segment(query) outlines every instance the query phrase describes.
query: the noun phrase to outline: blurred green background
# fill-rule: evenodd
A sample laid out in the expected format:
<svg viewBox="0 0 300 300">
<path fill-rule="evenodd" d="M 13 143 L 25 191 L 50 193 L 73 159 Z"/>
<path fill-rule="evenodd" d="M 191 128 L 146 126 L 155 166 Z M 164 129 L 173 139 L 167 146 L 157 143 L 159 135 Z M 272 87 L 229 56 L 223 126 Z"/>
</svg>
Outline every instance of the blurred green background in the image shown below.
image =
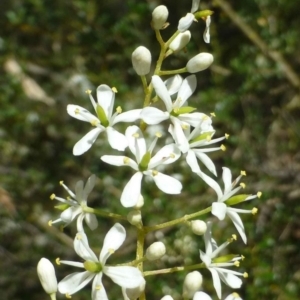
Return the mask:
<svg viewBox="0 0 300 300">
<path fill-rule="evenodd" d="M 50 194 L 66 195 L 58 183 L 62 179 L 72 190 L 77 180 L 86 179 L 93 172 L 99 177 L 95 190 L 88 199 L 90 205 L 125 214 L 126 210 L 119 207 L 119 197 L 126 180 L 132 173 L 130 169 L 107 166 L 98 157 L 109 152 L 104 139 L 99 139 L 89 152 L 79 157 L 72 156 L 72 146 L 90 129 L 89 125 L 73 119 L 66 114 L 66 104 L 76 104 L 93 109 L 85 91 L 104 83 L 117 88 L 116 104 L 127 110 L 142 104 L 143 96 L 140 81 L 131 66 L 131 53 L 139 44 L 151 49 L 154 61 L 159 50 L 150 24 L 152 10 L 161 3 L 170 8 L 169 27 L 161 33 L 166 39 L 176 30 L 178 19 L 191 9 L 191 1 L 114 0 L 106 1 L 0 0 L 0 229 L 0 299 L 47 299 L 37 279 L 36 264 L 41 257 L 79 260 L 72 248 L 72 240 L 75 233 L 74 225 L 65 229 L 67 236 L 56 227 L 48 227 L 47 221 L 59 217 L 49 198 Z M 247 248 L 239 241 L 231 245 L 230 251 L 247 256 L 241 268 L 248 271 L 249 277 L 239 292 L 243 299 L 264 299 L 295 300 L 300 298 L 300 204 L 300 157 L 299 153 L 300 137 L 300 72 L 300 32 L 299 1 L 250 0 L 240 1 L 202 1 L 200 8 L 213 10 L 210 45 L 205 44 L 202 39 L 205 23 L 200 21 L 191 27 L 192 39 L 185 51 L 167 59 L 166 68 L 178 68 L 184 66 L 187 60 L 199 52 L 211 52 L 216 60 L 210 69 L 197 74 L 198 88 L 189 102 L 203 113 L 215 112 L 214 126 L 217 130 L 216 137 L 228 132 L 231 137 L 226 143 L 227 152 L 211 154 L 221 175 L 221 166 L 231 167 L 235 178 L 243 168 L 249 175 L 244 179 L 249 193 L 263 192 L 262 198 L 240 206 L 244 208 L 258 207 L 259 213 L 254 217 L 248 215 L 244 217 L 248 238 Z M 145 224 L 156 224 L 203 208 L 215 199 L 215 194 L 187 169 L 173 165 L 169 172 L 182 173 L 183 194 L 175 197 L 163 195 L 151 184 L 144 189 L 145 201 Z M 198 249 L 203 247 L 202 238 L 193 236 L 187 227 L 178 227 L 148 236 L 147 245 L 155 240 L 163 240 L 168 246 L 168 254 L 162 262 L 144 266 L 147 270 L 172 266 L 199 261 Z M 158 299 L 170 292 L 179 299 L 184 274 L 150 277 L 147 290 L 149 300 Z M 134 259 L 135 233 L 133 228 L 126 225 L 128 236 L 125 246 L 115 254 L 113 262 Z M 112 220 L 102 219 L 97 231 L 91 235 L 90 245 L 99 253 L 104 235 L 113 224 Z M 213 227 L 216 239 L 220 244 L 235 231 L 232 223 L 227 221 Z M 119 288 L 106 279 L 104 283 L 111 299 L 121 299 Z M 216 298 L 208 272 L 204 271 L 204 289 Z M 57 274 L 59 279 L 75 270 L 71 267 L 58 267 Z M 90 288 L 75 294 L 72 299 L 89 299 Z M 223 284 L 224 296 L 230 291 Z"/>
</svg>

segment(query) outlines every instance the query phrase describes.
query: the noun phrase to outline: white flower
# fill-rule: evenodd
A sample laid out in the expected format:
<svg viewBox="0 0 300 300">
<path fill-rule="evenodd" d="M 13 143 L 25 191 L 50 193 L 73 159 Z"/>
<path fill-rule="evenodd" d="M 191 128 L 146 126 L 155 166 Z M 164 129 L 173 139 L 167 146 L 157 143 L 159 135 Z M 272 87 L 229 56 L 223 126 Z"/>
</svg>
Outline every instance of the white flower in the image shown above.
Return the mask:
<svg viewBox="0 0 300 300">
<path fill-rule="evenodd" d="M 174 144 L 166 145 L 161 149 L 151 158 L 152 152 L 158 138 L 158 136 L 147 150 L 146 142 L 140 129 L 136 126 L 129 126 L 126 131 L 126 136 L 128 140 L 129 148 L 134 155 L 135 155 L 136 161 L 135 161 L 128 157 L 124 156 L 119 156 L 105 155 L 101 157 L 101 160 L 112 165 L 119 166 L 129 166 L 135 170 L 136 172 L 125 186 L 121 196 L 121 202 L 124 207 L 131 207 L 136 205 L 141 193 L 141 182 L 144 175 L 152 177 L 155 183 L 159 189 L 168 194 L 178 194 L 181 192 L 182 186 L 178 180 L 170 176 L 158 172 L 155 168 L 160 165 L 170 164 L 177 160 L 180 156 L 180 151 Z"/>
<path fill-rule="evenodd" d="M 247 273 L 242 273 L 227 269 L 224 267 L 239 266 L 239 261 L 243 259 L 243 256 L 229 255 L 218 258 L 218 254 L 230 243 L 236 238 L 235 236 L 224 243 L 218 247 L 215 241 L 211 236 L 211 222 L 207 222 L 207 230 L 204 235 L 205 249 L 205 253 L 200 250 L 200 258 L 211 273 L 213 280 L 213 284 L 219 298 L 221 299 L 221 280 L 227 285 L 233 288 L 240 288 L 242 284 L 241 280 L 238 276 L 248 277 Z"/>
<path fill-rule="evenodd" d="M 198 173 L 199 176 L 210 186 L 216 191 L 218 197 L 217 202 L 212 203 L 212 214 L 216 216 L 219 220 L 223 220 L 227 214 L 229 216 L 245 244 L 247 240 L 243 223 L 238 213 L 249 213 L 256 214 L 257 210 L 256 208 L 251 209 L 253 210 L 248 210 L 233 208 L 230 205 L 236 204 L 240 202 L 248 201 L 261 196 L 261 193 L 259 192 L 255 195 L 251 195 L 243 194 L 234 196 L 239 190 L 245 187 L 245 184 L 241 183 L 237 188 L 236 186 L 239 181 L 243 175 L 247 175 L 243 170 L 239 177 L 232 182 L 232 175 L 230 169 L 223 167 L 223 172 L 222 177 L 224 184 L 224 192 L 222 192 L 221 188 L 217 182 L 203 173 Z"/>
<path fill-rule="evenodd" d="M 82 224 L 83 218 L 91 230 L 97 229 L 98 223 L 97 219 L 94 214 L 85 212 L 84 210 L 87 206 L 87 197 L 91 192 L 95 185 L 96 175 L 92 175 L 88 178 L 85 187 L 83 181 L 77 181 L 75 188 L 75 194 L 61 181 L 60 183 L 68 193 L 71 197 L 66 199 L 58 197 L 54 194 L 50 195 L 50 199 L 55 199 L 63 203 L 63 207 L 64 211 L 61 213 L 60 218 L 54 221 L 50 221 L 50 225 L 58 222 L 62 222 L 66 223 L 65 227 L 72 222 L 78 216 L 77 225 L 77 231 L 83 231 Z"/>
<path fill-rule="evenodd" d="M 152 76 L 152 83 L 158 97 L 164 102 L 167 111 L 162 111 L 154 107 L 147 107 L 143 109 L 140 116 L 144 121 L 146 123 L 151 125 L 158 124 L 163 121 L 170 119 L 170 120 L 174 127 L 173 132 L 173 138 L 175 139 L 176 145 L 180 148 L 183 153 L 187 152 L 189 148 L 188 142 L 184 133 L 183 128 L 188 124 L 196 128 L 200 121 L 203 114 L 197 113 L 190 113 L 196 109 L 191 107 L 183 106 L 195 90 L 197 84 L 195 75 L 191 75 L 184 79 L 178 91 L 177 98 L 173 104 L 170 94 L 170 92 L 165 84 L 158 75 Z"/>
<path fill-rule="evenodd" d="M 186 125 L 183 130 L 185 137 L 187 141 L 188 151 L 185 143 L 183 146 L 177 145 L 179 149 L 183 151 L 187 151 L 186 161 L 190 167 L 193 172 L 198 173 L 202 172 L 199 166 L 197 159 L 201 161 L 208 169 L 211 172 L 216 176 L 217 175 L 215 166 L 213 162 L 206 153 L 216 151 L 221 149 L 225 151 L 225 147 L 222 145 L 219 147 L 206 147 L 219 142 L 225 139 L 226 136 L 215 139 L 212 138 L 215 132 L 211 124 L 212 124 L 211 118 L 204 114 L 198 112 L 198 117 L 200 121 L 198 125 L 191 132 L 191 126 L 187 124 Z M 174 126 L 170 125 L 169 130 L 175 141 L 176 141 L 174 130 Z"/>
<path fill-rule="evenodd" d="M 119 106 L 114 114 L 113 113 L 115 94 L 115 89 L 111 89 L 109 86 L 102 84 L 97 89 L 97 96 L 98 104 L 94 99 L 89 89 L 87 92 L 97 115 L 96 117 L 84 108 L 76 105 L 68 105 L 67 110 L 68 114 L 73 117 L 82 121 L 88 122 L 95 127 L 76 143 L 73 149 L 73 155 L 80 155 L 86 152 L 90 148 L 97 138 L 100 133 L 104 131 L 107 133 L 109 143 L 112 148 L 117 150 L 122 151 L 127 147 L 127 142 L 125 136 L 114 129 L 113 126 L 120 122 L 132 122 L 138 120 L 141 109 L 136 109 L 123 113 Z"/>
<path fill-rule="evenodd" d="M 37 266 L 37 273 L 40 280 L 42 286 L 46 293 L 50 295 L 56 293 L 57 291 L 57 281 L 53 264 L 47 259 L 45 258 L 41 258 Z"/>
<path fill-rule="evenodd" d="M 193 0 L 192 4 L 191 13 L 193 13 L 197 11 L 199 7 L 200 1 L 201 0 Z"/>
<path fill-rule="evenodd" d="M 87 237 L 84 232 L 77 233 L 74 242 L 74 248 L 76 252 L 84 261 L 84 263 L 60 260 L 57 262 L 85 269 L 85 271 L 73 273 L 65 277 L 58 285 L 58 289 L 60 293 L 64 294 L 68 297 L 81 289 L 89 283 L 93 278 L 92 289 L 92 300 L 107 300 L 108 298 L 104 287 L 102 284 L 102 278 L 103 274 L 107 275 L 114 282 L 123 288 L 137 288 L 144 280 L 142 274 L 137 268 L 129 266 L 106 266 L 106 262 L 110 255 L 116 251 L 123 243 L 126 237 L 126 232 L 123 226 L 117 223 L 109 230 L 105 237 L 99 259 L 90 248 L 88 242 Z"/>
<path fill-rule="evenodd" d="M 225 300 L 242 300 L 242 299 L 239 295 L 239 294 L 235 292 L 231 294 L 226 297 Z"/>
<path fill-rule="evenodd" d="M 193 300 L 212 300 L 212 298 L 207 294 L 203 292 L 196 292 L 193 298 Z"/>
</svg>

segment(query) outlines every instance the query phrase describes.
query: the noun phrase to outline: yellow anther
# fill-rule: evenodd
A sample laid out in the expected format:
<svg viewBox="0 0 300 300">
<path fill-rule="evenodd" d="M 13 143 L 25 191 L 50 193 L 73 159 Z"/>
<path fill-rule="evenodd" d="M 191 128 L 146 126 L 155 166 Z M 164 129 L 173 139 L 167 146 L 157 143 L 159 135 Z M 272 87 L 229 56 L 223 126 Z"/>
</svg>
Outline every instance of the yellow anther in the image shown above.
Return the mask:
<svg viewBox="0 0 300 300">
<path fill-rule="evenodd" d="M 161 132 L 157 132 L 155 135 L 156 137 L 161 138 L 162 136 Z"/>
<path fill-rule="evenodd" d="M 215 113 L 213 112 L 209 114 L 213 117 L 216 117 Z"/>
<path fill-rule="evenodd" d="M 152 170 L 152 175 L 155 176 L 158 174 L 158 171 L 154 170 Z"/>
<path fill-rule="evenodd" d="M 237 235 L 235 234 L 233 234 L 232 237 L 233 240 L 237 240 Z"/>
<path fill-rule="evenodd" d="M 229 134 L 225 133 L 225 138 L 227 139 L 231 136 Z"/>
<path fill-rule="evenodd" d="M 206 141 L 209 141 L 207 142 L 211 141 L 211 136 L 207 136 L 206 139 Z"/>
<path fill-rule="evenodd" d="M 122 113 L 122 109 L 121 106 L 119 106 L 116 108 L 116 112 L 119 114 Z"/>
<path fill-rule="evenodd" d="M 82 236 L 78 233 L 77 232 L 76 238 L 77 240 L 81 240 L 82 238 Z"/>
<path fill-rule="evenodd" d="M 128 164 L 130 160 L 128 157 L 124 157 L 123 159 L 123 163 L 126 164 Z"/>
<path fill-rule="evenodd" d="M 61 181 L 59 183 L 60 185 L 64 185 L 62 184 L 65 182 Z"/>
<path fill-rule="evenodd" d="M 53 200 L 54 200 L 56 196 L 55 195 L 54 193 L 50 195 L 50 199 Z"/>
<path fill-rule="evenodd" d="M 253 215 L 257 214 L 258 210 L 258 209 L 254 207 L 251 212 L 252 212 Z"/>
<path fill-rule="evenodd" d="M 245 258 L 242 254 L 241 256 L 241 260 L 244 260 Z"/>
<path fill-rule="evenodd" d="M 240 174 L 243 176 L 246 176 L 246 171 L 244 171 L 242 170 Z"/>
<path fill-rule="evenodd" d="M 235 298 L 240 298 L 239 294 L 235 292 L 231 294 L 233 295 L 232 296 Z"/>
<path fill-rule="evenodd" d="M 97 290 L 101 290 L 102 287 L 99 285 L 98 285 L 94 288 Z"/>
<path fill-rule="evenodd" d="M 58 265 L 62 264 L 60 262 L 60 258 L 58 256 L 58 259 L 57 257 L 55 261 L 57 265 Z"/>
<path fill-rule="evenodd" d="M 246 271 L 243 275 L 244 278 L 248 278 L 248 273 Z"/>
<path fill-rule="evenodd" d="M 79 114 L 80 112 L 80 111 L 77 107 L 74 112 L 76 113 L 74 114 Z"/>
<path fill-rule="evenodd" d="M 71 299 L 72 298 L 70 294 L 66 293 L 68 294 L 65 294 L 65 296 L 67 299 Z"/>
<path fill-rule="evenodd" d="M 134 133 L 132 136 L 136 138 L 140 137 L 139 136 L 139 134 L 138 133 Z"/>
<path fill-rule="evenodd" d="M 111 254 L 112 254 L 116 251 L 115 250 L 111 248 L 107 250 L 109 251 L 108 252 Z"/>
<path fill-rule="evenodd" d="M 243 189 L 247 186 L 246 185 L 245 183 L 240 183 L 240 185 Z"/>
<path fill-rule="evenodd" d="M 234 266 L 239 267 L 240 266 L 240 262 L 239 261 L 235 261 L 234 264 Z"/>
<path fill-rule="evenodd" d="M 210 118 L 206 115 L 205 114 L 202 118 L 202 120 L 206 120 Z"/>
<path fill-rule="evenodd" d="M 99 120 L 94 119 L 94 120 L 91 121 L 90 124 L 95 127 L 99 124 Z"/>
<path fill-rule="evenodd" d="M 51 227 L 52 225 L 52 220 L 49 220 L 48 222 L 48 226 Z"/>
<path fill-rule="evenodd" d="M 118 92 L 116 87 L 112 87 L 112 91 L 115 93 L 119 93 Z"/>
<path fill-rule="evenodd" d="M 183 130 L 185 130 L 189 128 L 189 125 L 185 124 L 182 124 L 181 126 Z"/>
<path fill-rule="evenodd" d="M 88 90 L 85 91 L 86 94 L 91 94 L 92 92 L 92 91 L 88 89 Z"/>
<path fill-rule="evenodd" d="M 173 153 L 171 153 L 170 156 L 170 158 L 174 159 L 175 158 L 175 154 Z"/>
<path fill-rule="evenodd" d="M 66 197 L 67 200 L 71 200 L 71 197 L 69 196 Z"/>
<path fill-rule="evenodd" d="M 220 147 L 222 151 L 226 151 L 226 147 L 222 144 Z"/>
<path fill-rule="evenodd" d="M 257 192 L 257 196 L 259 199 L 262 195 L 262 192 L 258 191 L 260 192 Z"/>
</svg>

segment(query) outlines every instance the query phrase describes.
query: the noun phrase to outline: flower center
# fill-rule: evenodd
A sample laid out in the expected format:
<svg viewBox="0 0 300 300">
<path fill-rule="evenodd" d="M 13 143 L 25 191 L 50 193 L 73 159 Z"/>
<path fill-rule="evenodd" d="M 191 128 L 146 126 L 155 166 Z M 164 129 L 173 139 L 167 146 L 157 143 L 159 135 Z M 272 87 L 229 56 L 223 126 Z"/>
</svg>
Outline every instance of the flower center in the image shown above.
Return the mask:
<svg viewBox="0 0 300 300">
<path fill-rule="evenodd" d="M 85 261 L 84 264 L 84 268 L 88 271 L 94 273 L 100 273 L 102 270 L 103 269 L 101 264 L 96 262 L 90 261 Z"/>
</svg>

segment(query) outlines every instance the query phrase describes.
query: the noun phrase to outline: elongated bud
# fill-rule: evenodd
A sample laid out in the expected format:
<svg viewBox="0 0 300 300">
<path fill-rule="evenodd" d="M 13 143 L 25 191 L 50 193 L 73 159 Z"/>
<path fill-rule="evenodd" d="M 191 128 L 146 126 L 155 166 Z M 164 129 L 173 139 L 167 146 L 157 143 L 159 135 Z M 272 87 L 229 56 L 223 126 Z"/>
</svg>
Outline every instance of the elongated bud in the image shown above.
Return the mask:
<svg viewBox="0 0 300 300">
<path fill-rule="evenodd" d="M 168 10 L 166 6 L 162 5 L 160 5 L 153 10 L 152 15 L 152 20 L 151 24 L 154 29 L 159 30 L 163 28 L 167 20 L 168 16 Z"/>
<path fill-rule="evenodd" d="M 173 52 L 179 51 L 187 45 L 190 40 L 191 36 L 190 30 L 189 32 L 188 30 L 184 32 L 179 34 L 171 43 L 169 47 Z"/>
<path fill-rule="evenodd" d="M 147 75 L 150 71 L 151 63 L 151 54 L 149 50 L 146 47 L 142 46 L 137 47 L 132 54 L 132 61 L 133 67 L 136 72 L 139 76 Z"/>
<path fill-rule="evenodd" d="M 209 53 L 204 53 L 204 52 L 195 56 L 191 59 L 188 62 L 186 66 L 188 72 L 191 73 L 195 73 L 206 69 L 212 64 L 213 60 L 213 56 Z"/>
<path fill-rule="evenodd" d="M 153 244 L 149 246 L 149 247 L 146 251 L 146 258 L 150 261 L 156 260 L 161 258 L 164 254 L 165 256 L 166 250 L 165 245 L 161 242 L 154 242 Z"/>
<path fill-rule="evenodd" d="M 194 234 L 198 235 L 202 235 L 206 232 L 207 228 L 207 226 L 205 222 L 201 220 L 194 220 L 192 221 L 191 222 L 191 228 Z"/>
<path fill-rule="evenodd" d="M 46 258 L 42 258 L 39 262 L 37 266 L 37 273 L 40 280 L 42 286 L 46 293 L 50 295 L 56 293 L 57 291 L 57 281 L 53 264 L 47 259 Z"/>
<path fill-rule="evenodd" d="M 185 278 L 183 286 L 183 297 L 188 299 L 192 298 L 197 291 L 201 288 L 203 280 L 201 273 L 197 271 L 193 271 L 193 272 L 188 273 Z"/>
</svg>

